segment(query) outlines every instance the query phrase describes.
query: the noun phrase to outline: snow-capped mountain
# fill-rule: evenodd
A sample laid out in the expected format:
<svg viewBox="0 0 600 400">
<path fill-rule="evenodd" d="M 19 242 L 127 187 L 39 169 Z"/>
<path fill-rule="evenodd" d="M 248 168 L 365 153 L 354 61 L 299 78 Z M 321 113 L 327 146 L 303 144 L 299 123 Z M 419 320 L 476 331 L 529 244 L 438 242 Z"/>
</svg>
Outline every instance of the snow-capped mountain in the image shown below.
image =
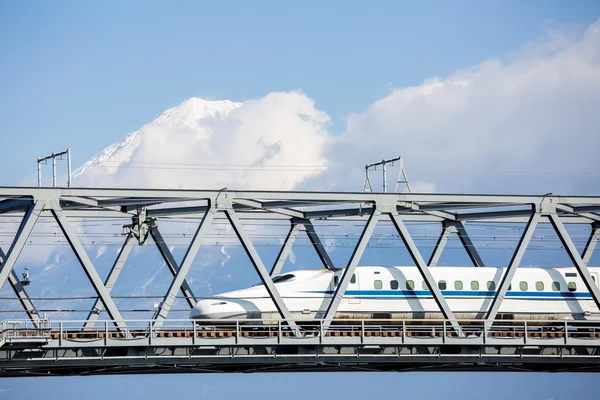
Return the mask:
<svg viewBox="0 0 600 400">
<path fill-rule="evenodd" d="M 225 116 L 243 103 L 226 100 L 222 101 L 212 101 L 201 99 L 196 97 L 192 97 L 175 107 L 167 109 L 160 116 L 150 123 L 152 125 L 161 125 L 172 128 L 178 129 L 185 128 L 194 129 L 206 118 L 214 118 L 218 116 Z M 106 148 L 97 154 L 80 167 L 74 173 L 74 178 L 85 177 L 86 173 L 90 167 L 104 166 L 108 166 L 110 173 L 117 173 L 119 165 L 129 162 L 142 141 L 143 128 L 128 135 L 122 140 Z"/>
<path fill-rule="evenodd" d="M 291 92 L 287 93 L 272 93 L 262 98 L 243 102 L 234 102 L 227 100 L 211 101 L 193 97 L 177 106 L 166 110 L 159 117 L 97 154 L 74 172 L 76 186 L 168 188 L 220 188 L 224 187 L 274 189 L 292 189 L 300 182 L 318 173 L 325 161 L 321 155 L 327 135 L 325 126 L 329 121 L 328 115 L 315 109 L 313 102 L 302 93 Z M 289 168 L 290 164 L 302 168 Z"/>
</svg>

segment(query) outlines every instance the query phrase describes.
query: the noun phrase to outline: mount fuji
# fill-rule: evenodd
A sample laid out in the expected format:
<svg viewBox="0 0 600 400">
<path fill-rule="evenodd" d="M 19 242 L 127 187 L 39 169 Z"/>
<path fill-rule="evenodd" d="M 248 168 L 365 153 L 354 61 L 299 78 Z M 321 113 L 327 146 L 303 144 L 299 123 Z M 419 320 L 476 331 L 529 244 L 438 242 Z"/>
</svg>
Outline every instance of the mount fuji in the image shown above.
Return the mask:
<svg viewBox="0 0 600 400">
<path fill-rule="evenodd" d="M 175 107 L 167 109 L 158 118 L 101 151 L 75 171 L 74 179 L 77 186 L 166 188 L 198 188 L 209 189 L 226 187 L 290 190 L 325 167 L 322 151 L 328 136 L 326 126 L 330 117 L 314 107 L 313 101 L 300 92 L 272 93 L 262 98 L 240 102 L 225 100 L 211 101 L 193 97 Z"/>
</svg>

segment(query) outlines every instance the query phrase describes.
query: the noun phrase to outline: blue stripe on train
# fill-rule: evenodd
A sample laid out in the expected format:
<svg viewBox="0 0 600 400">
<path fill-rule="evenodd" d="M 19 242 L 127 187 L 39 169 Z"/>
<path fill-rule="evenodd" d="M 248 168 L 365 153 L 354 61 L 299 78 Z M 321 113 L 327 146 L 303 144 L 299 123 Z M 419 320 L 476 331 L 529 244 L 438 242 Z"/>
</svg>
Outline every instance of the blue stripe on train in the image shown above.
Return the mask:
<svg viewBox="0 0 600 400">
<path fill-rule="evenodd" d="M 432 298 L 431 292 L 426 290 L 347 290 L 345 296 L 361 298 Z M 512 291 L 506 293 L 506 297 L 514 298 L 541 299 L 562 299 L 569 298 L 592 299 L 591 294 L 582 292 L 516 292 Z M 461 291 L 441 290 L 442 294 L 447 297 L 469 298 L 486 297 L 492 297 L 497 293 L 494 291 Z M 333 291 L 307 291 L 307 293 L 329 294 L 333 294 Z"/>
</svg>

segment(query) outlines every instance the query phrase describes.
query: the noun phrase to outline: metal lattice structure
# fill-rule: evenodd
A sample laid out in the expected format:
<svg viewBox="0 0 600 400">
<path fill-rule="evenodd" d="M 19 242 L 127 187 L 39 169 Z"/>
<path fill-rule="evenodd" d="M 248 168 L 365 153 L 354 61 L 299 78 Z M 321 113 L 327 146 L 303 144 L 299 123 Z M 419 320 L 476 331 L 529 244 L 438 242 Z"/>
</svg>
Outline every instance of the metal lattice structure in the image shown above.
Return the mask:
<svg viewBox="0 0 600 400">
<path fill-rule="evenodd" d="M 42 321 L 13 268 L 39 218 L 52 218 L 59 226 L 97 294 L 97 301 L 84 324 L 86 329 L 94 328 L 100 310 L 106 310 L 117 331 L 125 335 L 129 329 L 110 293 L 135 242 L 143 243 L 151 236 L 173 277 L 153 320 L 153 329 L 163 327 L 178 293 L 182 292 L 190 306 L 195 305 L 195 297 L 186 277 L 213 220 L 222 219 L 229 222 L 284 321 L 296 336 L 302 334 L 273 282 L 272 276 L 280 272 L 298 234 L 304 231 L 326 269 L 336 269 L 314 227 L 313 221 L 330 220 L 364 221 L 362 232 L 349 260 L 344 266 L 340 281 L 326 310 L 321 329 L 327 331 L 378 222 L 384 220 L 391 222 L 425 281 L 451 330 L 460 337 L 463 330 L 433 279 L 429 268 L 435 267 L 451 234 L 456 233 L 475 267 L 483 267 L 484 263 L 466 229 L 470 222 L 520 223 L 526 226 L 485 317 L 486 327 L 493 324 L 511 281 L 537 226 L 544 223 L 552 226 L 596 303 L 600 308 L 600 293 L 586 267 L 600 237 L 600 196 L 515 195 L 298 192 L 225 190 L 169 190 L 0 187 L 0 215 L 22 219 L 14 240 L 5 254 L 1 253 L 0 288 L 8 281 L 34 326 L 39 327 Z M 107 278 L 102 280 L 70 221 L 74 218 L 121 218 L 130 225 L 121 249 Z M 274 265 L 267 269 L 244 226 L 244 220 L 290 220 L 290 229 Z M 181 262 L 177 263 L 162 238 L 157 222 L 170 218 L 185 218 L 198 220 L 199 224 Z M 425 260 L 405 224 L 413 221 L 441 223 L 442 231 L 430 260 Z M 583 253 L 579 253 L 564 224 L 586 224 L 591 226 L 591 232 Z"/>
</svg>

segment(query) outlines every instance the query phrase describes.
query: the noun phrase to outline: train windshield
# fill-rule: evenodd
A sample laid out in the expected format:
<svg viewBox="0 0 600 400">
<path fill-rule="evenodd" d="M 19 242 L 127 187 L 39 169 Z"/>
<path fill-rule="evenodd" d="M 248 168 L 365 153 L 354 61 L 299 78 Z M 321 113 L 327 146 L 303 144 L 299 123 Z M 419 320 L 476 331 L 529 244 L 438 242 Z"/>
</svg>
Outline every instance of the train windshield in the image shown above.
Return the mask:
<svg viewBox="0 0 600 400">
<path fill-rule="evenodd" d="M 287 274 L 283 275 L 276 276 L 273 278 L 273 282 L 276 284 L 280 283 L 293 281 L 296 278 L 294 274 Z M 261 286 L 264 284 L 261 282 L 259 283 L 252 286 Z"/>
</svg>

